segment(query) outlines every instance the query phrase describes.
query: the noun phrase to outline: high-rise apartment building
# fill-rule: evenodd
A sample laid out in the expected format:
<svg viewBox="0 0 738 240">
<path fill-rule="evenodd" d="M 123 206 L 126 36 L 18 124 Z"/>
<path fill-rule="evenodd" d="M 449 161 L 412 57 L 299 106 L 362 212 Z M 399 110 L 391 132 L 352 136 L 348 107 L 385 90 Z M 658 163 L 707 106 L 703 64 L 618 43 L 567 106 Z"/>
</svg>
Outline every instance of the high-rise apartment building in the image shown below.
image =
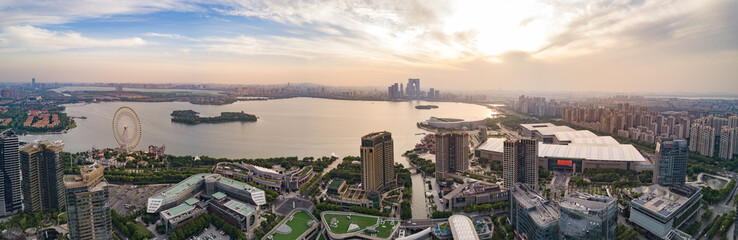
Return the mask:
<svg viewBox="0 0 738 240">
<path fill-rule="evenodd" d="M 361 142 L 362 174 L 362 184 L 366 192 L 375 191 L 380 192 L 388 188 L 396 185 L 396 177 L 394 173 L 394 151 L 391 133 L 385 131 L 372 133 L 362 137 Z"/>
<path fill-rule="evenodd" d="M 23 178 L 22 184 L 23 202 L 25 211 L 34 212 L 46 210 L 64 210 L 66 203 L 65 189 L 63 182 L 63 163 L 59 155 L 63 147 L 63 143 L 59 142 L 51 143 L 46 141 L 29 144 L 21 148 L 20 154 L 21 162 L 21 170 Z"/>
<path fill-rule="evenodd" d="M 19 141 L 14 131 L 8 129 L 0 134 L 0 217 L 9 216 L 18 213 L 22 209 L 21 190 L 21 180 L 19 150 Z"/>
<path fill-rule="evenodd" d="M 713 127 L 700 123 L 693 123 L 690 133 L 690 145 L 689 147 L 690 151 L 698 152 L 700 155 L 712 157 L 714 155 L 715 141 L 715 130 Z"/>
<path fill-rule="evenodd" d="M 112 239 L 112 233 L 111 212 L 109 198 L 109 187 L 107 182 L 103 176 L 103 167 L 96 164 L 81 167 L 80 175 L 70 175 L 64 176 L 64 185 L 66 189 L 67 213 L 70 239 L 85 240 L 103 240 Z"/>
<path fill-rule="evenodd" d="M 660 138 L 656 145 L 656 158 L 654 162 L 653 183 L 664 186 L 679 185 L 684 184 L 687 173 L 688 154 L 687 143 L 685 139 L 665 138 Z"/>
<path fill-rule="evenodd" d="M 465 132 L 453 132 L 439 133 L 435 134 L 436 146 L 436 179 L 444 179 L 446 173 L 457 172 L 464 172 L 468 170 L 469 166 L 469 156 L 470 152 L 469 139 L 469 134 Z"/>
<path fill-rule="evenodd" d="M 718 150 L 720 159 L 725 160 L 731 159 L 735 153 L 736 149 L 736 144 L 738 144 L 738 128 L 734 127 L 732 128 L 728 126 L 723 126 L 723 127 L 720 133 L 720 141 Z"/>
<path fill-rule="evenodd" d="M 518 182 L 529 184 L 531 186 L 537 185 L 538 177 L 538 165 L 537 167 L 538 145 L 535 139 L 524 138 L 523 139 L 507 140 L 503 143 L 503 173 L 504 185 L 507 189 L 511 187 Z"/>
<path fill-rule="evenodd" d="M 618 209 L 617 200 L 611 197 L 590 195 L 579 193 L 574 193 L 566 197 L 560 202 L 559 207 L 560 214 L 559 221 L 559 233 L 560 239 L 583 240 L 598 239 L 613 240 L 617 237 L 616 232 Z"/>
</svg>

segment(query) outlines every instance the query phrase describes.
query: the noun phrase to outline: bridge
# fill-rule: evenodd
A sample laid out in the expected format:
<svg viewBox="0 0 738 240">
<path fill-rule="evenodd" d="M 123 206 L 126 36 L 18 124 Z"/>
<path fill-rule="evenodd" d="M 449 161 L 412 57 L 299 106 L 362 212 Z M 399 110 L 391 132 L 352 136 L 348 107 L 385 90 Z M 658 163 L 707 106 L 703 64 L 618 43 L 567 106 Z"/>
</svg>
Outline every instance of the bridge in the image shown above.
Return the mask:
<svg viewBox="0 0 738 240">
<path fill-rule="evenodd" d="M 449 220 L 446 218 L 441 218 L 437 219 L 413 219 L 405 220 L 401 221 L 401 227 L 409 229 L 422 229 L 435 226 L 440 223 L 446 222 Z M 473 219 L 477 217 L 485 216 L 489 216 L 497 214 L 509 213 L 509 209 L 501 209 L 499 210 L 494 210 L 490 212 L 480 213 L 454 213 L 456 214 L 468 216 L 468 217 Z"/>
</svg>

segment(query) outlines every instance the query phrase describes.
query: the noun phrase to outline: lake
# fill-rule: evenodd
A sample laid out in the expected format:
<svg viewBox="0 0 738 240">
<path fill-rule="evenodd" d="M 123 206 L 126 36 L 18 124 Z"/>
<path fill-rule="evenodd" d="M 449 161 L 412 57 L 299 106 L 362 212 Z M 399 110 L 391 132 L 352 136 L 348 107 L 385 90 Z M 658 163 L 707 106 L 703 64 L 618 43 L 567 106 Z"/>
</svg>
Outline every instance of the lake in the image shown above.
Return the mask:
<svg viewBox="0 0 738 240">
<path fill-rule="evenodd" d="M 28 142 L 38 139 L 51 140 L 63 140 L 65 144 L 64 150 L 71 152 L 87 151 L 93 147 L 98 148 L 117 147 L 112 131 L 112 118 L 118 107 L 127 106 L 133 109 L 141 119 L 142 133 L 141 143 L 135 149 L 145 149 L 150 145 L 166 145 L 166 152 L 175 155 L 192 155 L 233 158 L 259 158 L 289 156 L 312 157 L 330 156 L 333 152 L 341 157 L 348 155 L 358 156 L 361 136 L 376 131 L 389 131 L 393 135 L 396 159 L 405 151 L 413 148 L 423 136 L 415 134 L 426 132 L 417 128 L 415 123 L 426 120 L 431 116 L 476 119 L 490 116 L 495 113 L 487 108 L 473 104 L 434 102 L 440 108 L 427 110 L 417 110 L 413 106 L 430 103 L 421 101 L 410 102 L 357 101 L 308 98 L 293 98 L 263 101 L 241 101 L 227 105 L 197 105 L 184 102 L 162 102 L 154 103 L 132 102 L 113 102 L 66 105 L 66 114 L 76 117 L 84 116 L 88 119 L 75 119 L 77 127 L 64 134 L 30 135 L 21 136 L 20 140 Z M 200 112 L 200 116 L 215 116 L 227 111 L 246 112 L 260 117 L 257 122 L 239 122 L 191 125 L 171 122 L 170 112 L 188 109 Z"/>
</svg>

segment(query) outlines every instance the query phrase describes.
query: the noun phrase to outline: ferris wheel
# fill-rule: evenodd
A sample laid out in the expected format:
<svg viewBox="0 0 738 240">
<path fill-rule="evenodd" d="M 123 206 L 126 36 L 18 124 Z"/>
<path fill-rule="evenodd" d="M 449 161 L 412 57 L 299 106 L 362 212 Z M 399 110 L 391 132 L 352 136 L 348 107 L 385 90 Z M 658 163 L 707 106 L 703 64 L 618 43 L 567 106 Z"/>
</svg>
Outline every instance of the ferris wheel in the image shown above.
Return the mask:
<svg viewBox="0 0 738 240">
<path fill-rule="evenodd" d="M 129 151 L 136 147 L 139 143 L 141 138 L 141 126 L 140 121 L 135 111 L 128 107 L 125 106 L 118 109 L 115 114 L 113 120 L 113 133 L 116 140 L 122 149 Z"/>
</svg>

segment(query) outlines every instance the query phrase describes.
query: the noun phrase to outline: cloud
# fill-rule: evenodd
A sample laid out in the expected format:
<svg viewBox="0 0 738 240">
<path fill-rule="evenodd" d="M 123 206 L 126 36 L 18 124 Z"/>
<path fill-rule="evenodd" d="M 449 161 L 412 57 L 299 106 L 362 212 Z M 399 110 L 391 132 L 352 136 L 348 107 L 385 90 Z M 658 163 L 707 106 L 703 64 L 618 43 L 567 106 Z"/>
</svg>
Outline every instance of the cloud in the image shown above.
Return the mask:
<svg viewBox="0 0 738 240">
<path fill-rule="evenodd" d="M 95 18 L 109 18 L 116 15 L 133 14 L 133 15 L 144 14 L 162 11 L 205 11 L 199 5 L 193 2 L 180 0 L 158 0 L 154 1 L 146 0 L 128 0 L 124 1 L 116 0 L 66 0 L 38 1 L 16 0 L 7 0 L 0 3 L 0 26 L 21 25 L 32 25 L 59 24 Z"/>
<path fill-rule="evenodd" d="M 141 36 L 157 38 L 161 38 L 178 39 L 189 39 L 179 34 L 164 33 L 160 33 L 150 32 L 149 33 L 145 33 Z"/>
<path fill-rule="evenodd" d="M 69 49 L 95 48 L 108 47 L 137 47 L 145 45 L 146 41 L 137 37 L 133 38 L 113 39 L 95 39 L 86 37 L 79 33 L 70 31 L 66 32 L 51 31 L 31 26 L 26 25 L 24 26 L 13 26 L 5 27 L 0 35 L 0 41 L 4 45 L 3 48 L 10 48 L 19 51 L 29 51 L 38 52 L 57 51 Z"/>
</svg>

